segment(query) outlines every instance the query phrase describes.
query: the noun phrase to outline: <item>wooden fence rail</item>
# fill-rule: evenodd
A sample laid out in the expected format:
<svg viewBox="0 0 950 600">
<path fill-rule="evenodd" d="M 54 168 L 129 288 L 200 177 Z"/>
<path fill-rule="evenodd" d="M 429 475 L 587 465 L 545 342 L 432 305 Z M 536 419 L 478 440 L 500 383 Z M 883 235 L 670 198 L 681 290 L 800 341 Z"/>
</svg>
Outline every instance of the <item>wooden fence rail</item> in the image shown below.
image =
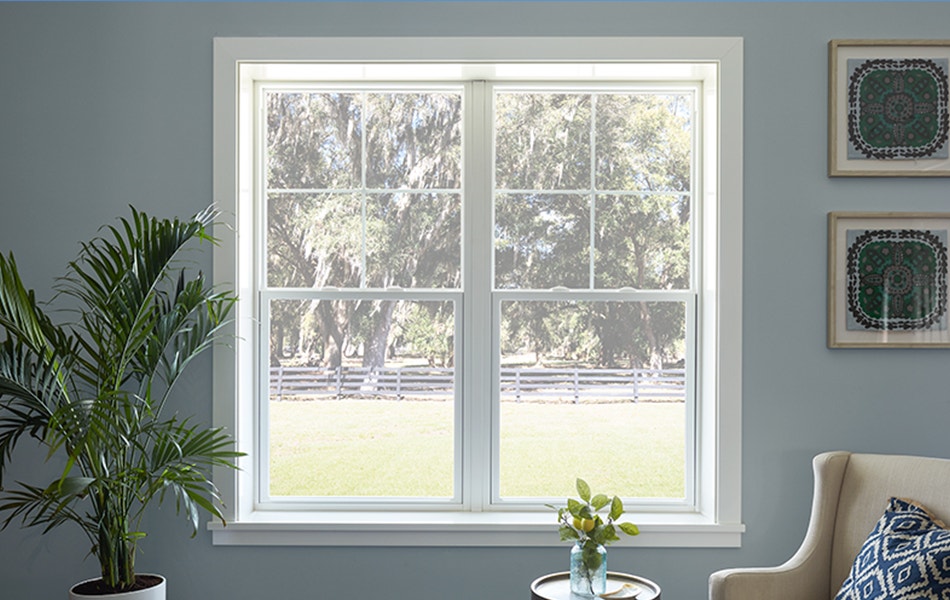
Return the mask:
<svg viewBox="0 0 950 600">
<path fill-rule="evenodd" d="M 686 378 L 684 369 L 587 369 L 503 368 L 500 373 L 501 401 L 522 401 L 579 402 L 583 400 L 639 401 L 681 401 L 685 399 Z M 374 370 L 358 367 L 323 368 L 319 367 L 280 367 L 270 368 L 270 394 L 273 399 L 282 400 L 286 398 L 366 397 L 383 398 L 428 397 L 434 399 L 451 399 L 454 392 L 454 368 L 397 367 Z"/>
</svg>

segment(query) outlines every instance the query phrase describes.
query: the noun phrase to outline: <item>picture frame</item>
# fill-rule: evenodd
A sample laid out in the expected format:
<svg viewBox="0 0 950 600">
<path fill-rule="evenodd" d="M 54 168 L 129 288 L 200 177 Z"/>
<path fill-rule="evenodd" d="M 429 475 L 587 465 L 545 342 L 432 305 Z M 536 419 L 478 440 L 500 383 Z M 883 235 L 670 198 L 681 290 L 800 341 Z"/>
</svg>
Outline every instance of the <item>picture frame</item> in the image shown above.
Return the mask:
<svg viewBox="0 0 950 600">
<path fill-rule="evenodd" d="M 829 45 L 829 139 L 828 162 L 829 176 L 918 177 L 950 177 L 950 109 L 947 104 L 950 93 L 950 40 L 830 40 Z"/>
<path fill-rule="evenodd" d="M 947 314 L 948 251 L 950 243 L 950 213 L 908 212 L 830 212 L 828 216 L 828 344 L 829 348 L 950 348 L 950 321 Z"/>
</svg>

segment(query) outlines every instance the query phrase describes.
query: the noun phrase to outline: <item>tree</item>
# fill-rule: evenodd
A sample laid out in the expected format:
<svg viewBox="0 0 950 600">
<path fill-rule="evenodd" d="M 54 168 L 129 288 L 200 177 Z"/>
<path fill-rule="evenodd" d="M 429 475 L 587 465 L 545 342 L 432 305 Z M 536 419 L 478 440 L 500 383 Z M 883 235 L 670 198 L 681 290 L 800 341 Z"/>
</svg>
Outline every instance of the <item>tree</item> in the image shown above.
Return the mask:
<svg viewBox="0 0 950 600">
<path fill-rule="evenodd" d="M 691 102 L 686 94 L 611 93 L 529 94 L 499 94 L 496 142 L 498 149 L 497 181 L 513 191 L 502 190 L 496 197 L 496 285 L 501 288 L 544 289 L 559 286 L 572 289 L 685 289 L 689 287 Z M 577 304 L 587 312 L 580 329 L 596 332 L 598 349 L 588 347 L 582 360 L 611 367 L 621 360 L 658 367 L 680 346 L 686 313 L 678 303 L 587 303 Z M 506 308 L 505 322 L 509 332 L 535 354 L 555 349 L 563 322 L 573 310 L 559 310 L 553 303 L 523 301 Z"/>
<path fill-rule="evenodd" d="M 268 95 L 268 185 L 307 192 L 270 193 L 268 212 L 268 282 L 271 286 L 317 288 L 457 287 L 460 282 L 460 194 L 442 191 L 459 189 L 461 178 L 460 94 L 439 92 L 359 93 L 316 93 L 274 92 Z M 296 310 L 272 312 L 272 345 L 281 341 L 285 330 L 302 327 L 308 311 L 318 317 L 311 322 L 323 353 L 318 362 L 338 367 L 346 346 L 361 346 L 363 365 L 375 369 L 384 365 L 397 303 L 384 299 L 375 302 L 328 300 L 296 304 Z"/>
<path fill-rule="evenodd" d="M 495 286 L 504 289 L 606 289 L 673 290 L 689 288 L 692 100 L 688 94 L 633 92 L 506 92 L 496 94 Z M 461 99 L 455 92 L 289 91 L 268 92 L 268 285 L 295 288 L 456 288 L 460 285 L 461 187 Z M 580 360 L 606 366 L 618 364 L 661 366 L 681 347 L 686 312 L 678 302 L 576 303 L 569 307 L 546 301 L 518 301 L 505 307 L 506 348 L 517 344 L 537 356 L 568 351 Z M 295 339 L 296 355 L 337 367 L 347 348 L 359 348 L 364 367 L 383 367 L 396 332 L 412 333 L 421 346 L 428 337 L 402 319 L 422 319 L 436 329 L 447 329 L 451 312 L 400 308 L 399 303 L 381 296 L 376 301 L 331 299 L 274 302 L 271 308 L 271 341 L 279 362 L 288 337 Z M 564 342 L 569 330 L 574 342 Z"/>
</svg>

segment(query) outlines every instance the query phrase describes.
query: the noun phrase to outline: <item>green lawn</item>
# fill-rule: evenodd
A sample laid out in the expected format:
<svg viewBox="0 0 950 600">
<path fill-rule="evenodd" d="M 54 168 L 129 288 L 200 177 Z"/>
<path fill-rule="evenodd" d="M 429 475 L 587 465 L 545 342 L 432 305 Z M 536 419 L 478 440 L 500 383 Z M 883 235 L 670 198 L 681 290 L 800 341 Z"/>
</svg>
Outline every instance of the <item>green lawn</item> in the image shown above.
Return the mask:
<svg viewBox="0 0 950 600">
<path fill-rule="evenodd" d="M 451 495 L 453 454 L 453 408 L 450 402 L 424 401 L 324 400 L 304 402 L 271 402 L 271 494 L 278 496 L 407 496 L 442 497 Z M 684 405 L 680 403 L 558 404 L 502 403 L 501 490 L 503 496 L 541 495 L 559 497 L 572 495 L 574 478 L 584 477 L 597 492 L 646 497 L 682 497 L 684 493 Z"/>
</svg>

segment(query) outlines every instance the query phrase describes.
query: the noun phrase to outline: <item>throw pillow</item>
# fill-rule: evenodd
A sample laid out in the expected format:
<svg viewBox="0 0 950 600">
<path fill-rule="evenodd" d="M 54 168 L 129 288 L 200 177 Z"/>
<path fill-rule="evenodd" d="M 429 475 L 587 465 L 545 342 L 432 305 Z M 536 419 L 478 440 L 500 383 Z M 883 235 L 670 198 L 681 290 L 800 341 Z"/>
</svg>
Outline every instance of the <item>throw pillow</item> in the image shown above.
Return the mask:
<svg viewBox="0 0 950 600">
<path fill-rule="evenodd" d="M 950 600 L 950 531 L 924 507 L 912 501 L 892 497 L 884 514 L 866 540 L 854 562 L 850 573 L 834 600 Z"/>
</svg>

